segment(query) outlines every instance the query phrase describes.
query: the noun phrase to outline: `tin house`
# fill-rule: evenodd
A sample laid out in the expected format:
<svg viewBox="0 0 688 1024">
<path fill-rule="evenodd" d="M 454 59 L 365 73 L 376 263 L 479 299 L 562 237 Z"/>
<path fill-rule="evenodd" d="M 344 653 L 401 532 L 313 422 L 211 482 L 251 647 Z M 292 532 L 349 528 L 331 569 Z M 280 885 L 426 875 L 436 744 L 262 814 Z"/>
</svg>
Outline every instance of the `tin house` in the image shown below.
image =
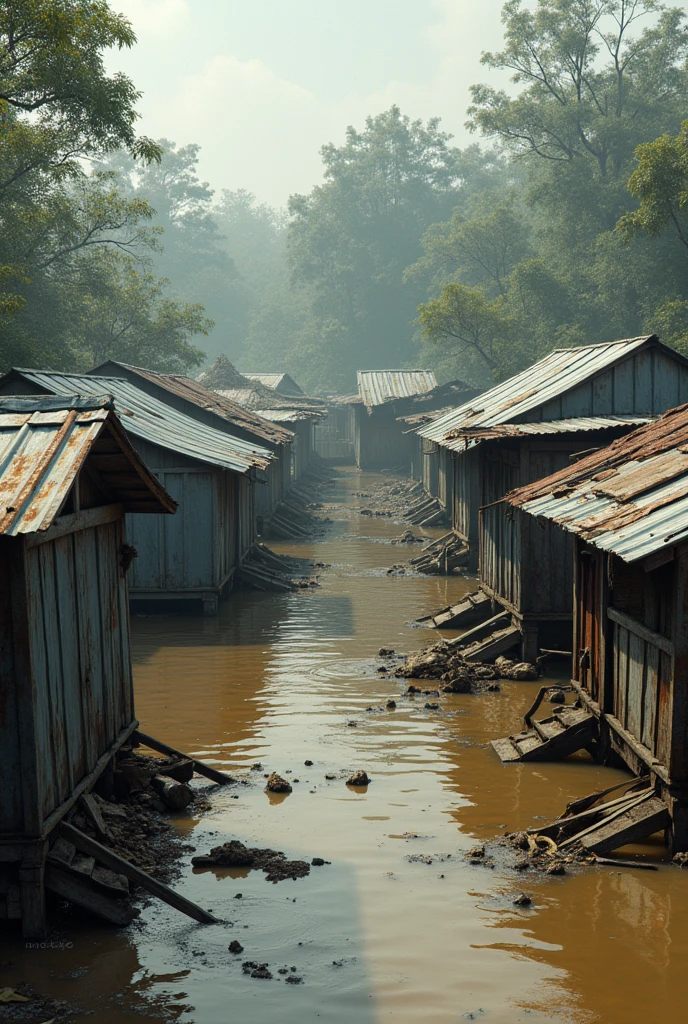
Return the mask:
<svg viewBox="0 0 688 1024">
<path fill-rule="evenodd" d="M 231 584 L 235 571 L 248 556 L 257 536 L 255 501 L 256 478 L 262 475 L 274 456 L 266 448 L 240 439 L 198 421 L 125 380 L 118 378 L 13 369 L 0 378 L 0 394 L 36 393 L 61 395 L 109 393 L 113 396 L 116 409 L 134 447 L 180 507 L 174 519 L 156 520 L 131 513 L 126 531 L 139 553 L 132 570 L 129 592 L 133 601 L 199 602 L 205 614 L 216 615 L 220 596 Z"/>
<path fill-rule="evenodd" d="M 558 531 L 570 539 L 571 560 L 567 575 L 573 590 L 572 681 L 584 708 L 590 709 L 599 721 L 602 757 L 617 753 L 636 774 L 649 776 L 671 815 L 670 844 L 673 851 L 688 850 L 688 706 L 686 682 L 688 678 L 688 405 L 683 405 L 563 470 L 509 495 L 507 501 L 532 533 Z"/>
<path fill-rule="evenodd" d="M 0 752 L 0 919 L 20 919 L 25 937 L 39 937 L 45 932 L 45 860 L 49 835 L 136 728 L 130 655 L 127 578 L 133 553 L 125 531 L 125 517 L 172 520 L 176 505 L 132 446 L 115 413 L 109 396 L 0 398 Z"/>
</svg>

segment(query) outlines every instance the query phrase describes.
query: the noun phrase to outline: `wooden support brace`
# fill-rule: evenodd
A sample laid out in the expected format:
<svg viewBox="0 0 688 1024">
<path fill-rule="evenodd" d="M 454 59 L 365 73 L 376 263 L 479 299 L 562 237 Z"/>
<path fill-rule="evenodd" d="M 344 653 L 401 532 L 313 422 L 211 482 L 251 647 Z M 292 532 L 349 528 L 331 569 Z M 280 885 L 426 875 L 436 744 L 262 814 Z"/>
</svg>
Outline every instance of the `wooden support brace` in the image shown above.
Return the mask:
<svg viewBox="0 0 688 1024">
<path fill-rule="evenodd" d="M 158 752 L 168 756 L 173 756 L 182 759 L 189 759 L 187 755 L 156 739 L 138 730 L 134 735 L 136 741 Z M 230 784 L 236 782 L 233 778 L 225 773 L 221 772 L 194 758 L 190 758 L 195 772 L 208 778 L 220 784 Z"/>
<path fill-rule="evenodd" d="M 146 873 L 70 824 L 62 823 L 58 828 L 60 836 L 71 843 L 84 854 L 94 857 L 99 862 L 113 871 L 123 875 L 128 879 L 200 923 L 218 923 L 214 916 Z"/>
</svg>

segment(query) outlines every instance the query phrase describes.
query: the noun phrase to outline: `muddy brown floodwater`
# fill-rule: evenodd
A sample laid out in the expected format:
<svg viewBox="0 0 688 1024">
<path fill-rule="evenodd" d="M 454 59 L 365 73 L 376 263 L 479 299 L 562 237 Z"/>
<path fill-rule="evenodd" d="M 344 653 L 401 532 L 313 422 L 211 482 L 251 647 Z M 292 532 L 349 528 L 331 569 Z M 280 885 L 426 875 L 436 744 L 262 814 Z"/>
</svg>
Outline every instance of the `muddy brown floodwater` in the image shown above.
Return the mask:
<svg viewBox="0 0 688 1024">
<path fill-rule="evenodd" d="M 204 1024 L 307 1024 L 322 1019 L 333 1024 L 478 1020 L 494 1024 L 558 1022 L 636 1024 L 682 1019 L 688 993 L 688 874 L 665 862 L 661 846 L 645 847 L 660 863 L 657 872 L 594 868 L 581 875 L 550 878 L 468 865 L 462 854 L 478 841 L 558 814 L 569 799 L 612 784 L 623 776 L 579 758 L 563 764 L 501 765 L 488 740 L 513 731 L 539 684 L 503 683 L 499 693 L 443 696 L 440 711 L 424 710 L 425 698 L 402 697 L 405 681 L 379 677 L 377 651 L 383 645 L 407 652 L 437 638 L 412 624 L 417 617 L 471 590 L 473 580 L 386 576 L 386 567 L 409 556 L 406 549 L 389 545 L 399 525 L 353 514 L 354 491 L 366 491 L 376 478 L 340 469 L 331 498 L 331 531 L 310 543 L 272 546 L 326 564 L 319 589 L 286 595 L 238 594 L 223 604 L 218 620 L 172 617 L 133 618 L 137 713 L 145 730 L 249 781 L 231 790 L 212 788 L 213 811 L 200 820 L 181 819 L 178 826 L 199 853 L 230 839 L 285 851 L 288 857 L 332 861 L 304 878 L 269 884 L 260 870 L 191 871 L 189 852 L 178 888 L 224 920 L 217 926 L 198 926 L 160 903 L 150 904 L 135 927 L 119 933 L 78 923 L 62 931 L 52 948 L 26 950 L 20 942 L 0 944 L 0 986 L 28 980 L 40 991 L 84 1008 L 74 1021 L 98 1020 L 99 1024 L 168 1020 Z M 275 770 L 293 783 L 291 794 L 266 794 L 264 774 Z M 274 980 L 255 979 L 241 972 L 243 959 L 269 964 Z M 349 790 L 343 780 L 360 767 L 373 779 L 367 790 Z M 295 967 L 304 984 L 287 986 L 277 969 Z M 517 908 L 511 901 L 522 890 L 532 897 L 531 907 Z M 235 957 L 226 950 L 235 938 L 245 953 Z M 391 696 L 397 710 L 380 710 Z"/>
</svg>

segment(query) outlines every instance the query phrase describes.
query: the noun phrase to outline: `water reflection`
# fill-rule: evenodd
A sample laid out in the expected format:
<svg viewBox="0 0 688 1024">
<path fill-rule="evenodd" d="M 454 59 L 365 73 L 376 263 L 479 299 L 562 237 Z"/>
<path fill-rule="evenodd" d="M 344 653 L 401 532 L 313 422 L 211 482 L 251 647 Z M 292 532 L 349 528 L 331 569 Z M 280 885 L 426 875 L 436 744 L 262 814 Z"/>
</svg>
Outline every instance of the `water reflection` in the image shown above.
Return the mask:
<svg viewBox="0 0 688 1024">
<path fill-rule="evenodd" d="M 424 699 L 406 699 L 401 681 L 377 675 L 379 647 L 409 651 L 436 638 L 413 624 L 418 615 L 453 602 L 473 587 L 472 580 L 386 576 L 385 569 L 405 555 L 389 543 L 399 526 L 350 514 L 351 491 L 369 490 L 375 480 L 343 473 L 333 496 L 331 533 L 316 541 L 274 547 L 327 564 L 319 589 L 289 595 L 240 593 L 222 606 L 218 620 L 166 617 L 133 619 L 137 713 L 145 730 L 183 749 L 205 754 L 249 783 L 229 791 L 213 790 L 213 811 L 199 822 L 185 818 L 179 823 L 199 853 L 232 837 L 308 860 L 316 855 L 332 862 L 296 882 L 267 883 L 261 871 L 193 872 L 188 861 L 179 887 L 226 923 L 202 929 L 159 904 L 146 909 L 141 928 L 122 935 L 79 927 L 79 948 L 60 970 L 87 968 L 78 983 L 105 1024 L 162 1017 L 212 1024 L 236 1018 L 250 1023 L 330 1021 L 334 1024 L 461 1021 L 633 1024 L 664 1019 L 684 1002 L 688 989 L 684 964 L 688 948 L 688 876 L 668 865 L 643 873 L 600 867 L 585 874 L 545 880 L 469 866 L 462 854 L 473 842 L 553 816 L 570 800 L 622 777 L 581 757 L 562 764 L 501 765 L 488 740 L 511 732 L 535 695 L 533 683 L 504 683 L 499 693 L 441 699 L 442 711 L 426 711 Z M 24 977 L 43 990 L 75 993 L 77 982 L 58 979 L 45 959 L 3 946 L 0 959 L 14 962 L 0 980 L 8 985 Z M 226 947 L 237 936 L 250 960 L 297 967 L 305 984 L 293 986 L 247 978 Z M 265 795 L 265 775 L 273 769 L 291 779 L 294 791 L 284 800 Z M 347 789 L 344 779 L 356 768 L 365 768 L 373 780 L 365 792 Z M 533 897 L 532 909 L 516 908 L 512 896 L 523 888 Z M 398 700 L 393 714 L 384 707 L 389 696 Z"/>
</svg>

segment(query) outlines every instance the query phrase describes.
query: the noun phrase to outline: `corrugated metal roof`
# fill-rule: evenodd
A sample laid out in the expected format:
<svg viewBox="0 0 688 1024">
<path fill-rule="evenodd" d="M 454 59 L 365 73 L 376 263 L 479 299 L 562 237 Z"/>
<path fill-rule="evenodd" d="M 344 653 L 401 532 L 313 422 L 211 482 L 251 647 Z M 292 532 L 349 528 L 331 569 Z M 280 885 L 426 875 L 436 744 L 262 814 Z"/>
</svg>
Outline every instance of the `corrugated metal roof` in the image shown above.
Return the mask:
<svg viewBox="0 0 688 1024">
<path fill-rule="evenodd" d="M 276 423 L 295 423 L 313 419 L 324 418 L 327 414 L 326 410 L 317 413 L 311 410 L 279 408 L 277 409 L 260 409 L 260 415 L 264 418 Z"/>
<path fill-rule="evenodd" d="M 304 394 L 303 390 L 289 374 L 285 373 L 251 373 L 247 372 L 243 375 L 250 380 L 256 380 L 268 387 L 284 395 L 290 395 L 299 396 Z"/>
<path fill-rule="evenodd" d="M 321 400 L 315 399 L 302 395 L 283 395 L 266 386 L 257 379 L 250 380 L 236 370 L 226 356 L 220 355 L 211 367 L 197 377 L 198 382 L 205 387 L 222 394 L 246 408 L 253 410 L 264 408 L 280 408 L 321 409 L 323 404 Z"/>
<path fill-rule="evenodd" d="M 570 433 L 601 430 L 619 427 L 639 426 L 653 421 L 656 417 L 640 416 L 592 416 L 590 417 L 573 417 L 559 420 L 543 421 L 527 423 L 500 424 L 486 428 L 469 428 L 465 431 L 459 428 L 444 440 L 455 442 L 461 442 L 463 450 L 484 440 L 512 437 L 535 436 L 562 433 Z"/>
<path fill-rule="evenodd" d="M 265 396 L 259 392 L 248 389 L 218 389 L 216 393 L 239 405 L 251 410 L 264 419 L 277 423 L 287 423 L 320 418 L 327 416 L 327 409 L 323 406 L 294 406 L 286 404 L 277 408 L 265 408 Z"/>
<path fill-rule="evenodd" d="M 173 512 L 177 506 L 137 455 L 115 417 L 111 396 L 98 395 L 90 397 L 0 397 L 0 535 L 13 536 L 47 530 L 59 514 L 79 471 L 105 428 L 116 439 L 121 450 L 121 459 L 117 460 L 108 444 L 106 463 L 99 471 L 113 497 L 122 503 L 127 512 Z M 100 460 L 94 455 L 96 466 Z"/>
<path fill-rule="evenodd" d="M 615 553 L 628 562 L 637 561 L 665 547 L 688 539 L 688 405 L 684 405 L 551 476 L 511 492 L 504 500 L 532 515 L 550 519 L 601 549 Z"/>
<path fill-rule="evenodd" d="M 117 412 L 128 432 L 149 442 L 196 460 L 243 474 L 254 468 L 265 469 L 274 456 L 267 448 L 231 436 L 223 431 L 206 425 L 148 394 L 127 380 L 111 377 L 100 377 L 23 369 L 12 369 L 5 377 L 17 375 L 28 382 L 55 394 L 64 395 L 101 393 L 105 390 L 113 396 Z"/>
<path fill-rule="evenodd" d="M 641 347 L 657 340 L 653 335 L 607 343 L 571 348 L 556 349 L 547 356 L 520 373 L 484 393 L 476 400 L 469 401 L 442 418 L 420 429 L 420 435 L 456 451 L 463 451 L 466 447 L 465 434 L 469 431 L 511 422 L 569 391 L 607 367 L 627 357 Z"/>
<path fill-rule="evenodd" d="M 261 441 L 273 444 L 282 444 L 292 442 L 293 433 L 286 428 L 277 426 L 264 418 L 184 375 L 161 373 L 111 360 L 89 372 L 89 376 L 116 375 L 117 369 L 143 378 L 173 394 L 207 411 L 214 413 L 230 424 L 254 435 Z"/>
<path fill-rule="evenodd" d="M 399 398 L 406 398 L 416 395 L 423 394 L 437 387 L 437 383 L 434 373 L 428 370 L 383 370 L 379 371 L 357 371 L 358 390 L 361 401 L 369 408 L 383 404 L 388 401 Z"/>
</svg>

